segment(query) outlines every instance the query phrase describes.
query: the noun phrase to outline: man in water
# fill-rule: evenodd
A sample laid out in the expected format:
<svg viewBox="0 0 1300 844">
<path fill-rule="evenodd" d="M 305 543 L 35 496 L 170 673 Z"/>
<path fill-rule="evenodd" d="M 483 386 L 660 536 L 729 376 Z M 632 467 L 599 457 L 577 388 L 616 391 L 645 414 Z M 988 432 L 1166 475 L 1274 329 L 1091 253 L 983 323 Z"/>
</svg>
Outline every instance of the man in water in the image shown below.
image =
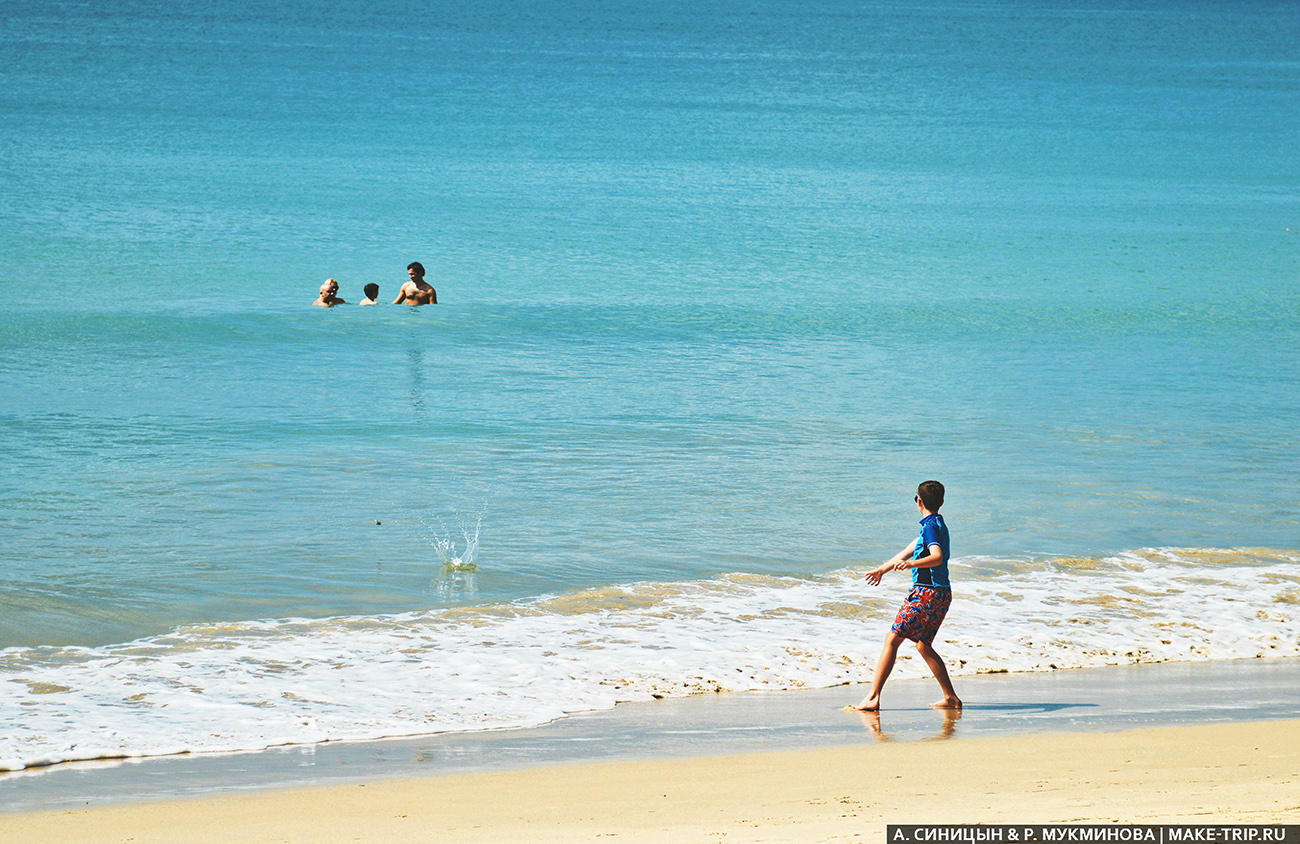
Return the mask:
<svg viewBox="0 0 1300 844">
<path fill-rule="evenodd" d="M 346 302 L 337 296 L 339 288 L 338 282 L 335 279 L 329 278 L 321 285 L 318 298 L 312 304 L 319 307 L 331 307 L 342 304 L 346 304 Z"/>
<path fill-rule="evenodd" d="M 429 304 L 437 304 L 436 290 L 424 280 L 425 270 L 420 262 L 414 262 L 408 265 L 408 282 L 404 283 L 397 298 L 391 304 L 405 304 L 415 306 Z"/>
</svg>

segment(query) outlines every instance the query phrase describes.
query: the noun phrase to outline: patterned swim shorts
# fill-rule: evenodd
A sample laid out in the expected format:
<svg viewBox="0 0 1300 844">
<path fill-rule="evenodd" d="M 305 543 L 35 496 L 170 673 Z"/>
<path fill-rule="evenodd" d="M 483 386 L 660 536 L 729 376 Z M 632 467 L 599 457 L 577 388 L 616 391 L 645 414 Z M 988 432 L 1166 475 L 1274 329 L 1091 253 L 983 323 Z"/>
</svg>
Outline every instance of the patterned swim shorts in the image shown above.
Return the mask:
<svg viewBox="0 0 1300 844">
<path fill-rule="evenodd" d="M 891 630 L 908 639 L 929 644 L 933 642 L 950 606 L 952 594 L 950 590 L 914 584 L 897 614 Z"/>
</svg>

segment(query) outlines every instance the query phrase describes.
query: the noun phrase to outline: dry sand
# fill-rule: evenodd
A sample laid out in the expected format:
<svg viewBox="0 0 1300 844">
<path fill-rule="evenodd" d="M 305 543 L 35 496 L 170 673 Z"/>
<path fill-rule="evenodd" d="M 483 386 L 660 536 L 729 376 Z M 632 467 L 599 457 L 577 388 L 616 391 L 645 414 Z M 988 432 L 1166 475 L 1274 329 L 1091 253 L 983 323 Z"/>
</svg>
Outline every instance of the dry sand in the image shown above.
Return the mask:
<svg viewBox="0 0 1300 844">
<path fill-rule="evenodd" d="M 1185 822 L 1190 823 L 1300 823 L 1300 720 L 1147 729 L 1109 733 L 1060 733 L 1014 737 L 872 743 L 851 747 L 655 761 L 555 765 L 528 770 L 413 779 L 0 816 L 0 841 L 258 842 L 425 841 L 474 842 L 743 842 L 884 841 L 885 823 Z"/>
</svg>

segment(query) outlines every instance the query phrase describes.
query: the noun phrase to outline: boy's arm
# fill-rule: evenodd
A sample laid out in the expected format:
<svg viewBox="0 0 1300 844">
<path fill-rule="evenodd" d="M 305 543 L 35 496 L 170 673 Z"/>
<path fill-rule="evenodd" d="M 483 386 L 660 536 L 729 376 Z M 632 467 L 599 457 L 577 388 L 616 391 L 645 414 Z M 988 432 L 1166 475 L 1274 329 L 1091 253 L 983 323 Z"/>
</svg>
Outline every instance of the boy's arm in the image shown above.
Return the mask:
<svg viewBox="0 0 1300 844">
<path fill-rule="evenodd" d="M 899 570 L 907 568 L 907 562 L 915 552 L 916 542 L 911 542 L 891 558 L 890 562 L 895 570 Z"/>
<path fill-rule="evenodd" d="M 913 543 L 906 546 L 892 557 L 887 562 L 867 573 L 866 579 L 869 584 L 874 586 L 879 584 L 883 575 L 890 571 L 905 569 L 909 567 L 908 559 L 914 551 L 916 545 Z"/>
<path fill-rule="evenodd" d="M 941 546 L 937 544 L 931 544 L 926 548 L 929 552 L 927 556 L 914 560 L 904 562 L 900 568 L 931 568 L 939 565 L 943 562 L 942 550 Z"/>
<path fill-rule="evenodd" d="M 936 530 L 933 525 L 927 523 L 922 526 L 920 543 L 924 544 L 926 553 L 911 562 L 910 566 L 920 569 L 934 567 L 943 564 L 943 553 Z"/>
</svg>

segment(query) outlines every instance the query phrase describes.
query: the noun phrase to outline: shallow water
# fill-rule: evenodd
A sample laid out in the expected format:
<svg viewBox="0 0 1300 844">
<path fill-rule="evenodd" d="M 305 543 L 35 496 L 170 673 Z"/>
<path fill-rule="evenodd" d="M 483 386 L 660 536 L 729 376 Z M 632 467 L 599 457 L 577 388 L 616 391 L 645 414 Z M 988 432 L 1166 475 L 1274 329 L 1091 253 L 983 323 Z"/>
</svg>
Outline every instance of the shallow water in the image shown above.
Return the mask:
<svg viewBox="0 0 1300 844">
<path fill-rule="evenodd" d="M 1298 714 L 1294 695 L 1300 659 L 1172 663 L 1044 673 L 990 674 L 960 678 L 958 689 L 968 703 L 960 713 L 931 709 L 935 686 L 922 667 L 901 662 L 889 685 L 886 709 L 873 715 L 844 709 L 861 697 L 865 687 L 707 695 L 645 703 L 577 715 L 537 728 L 445 734 L 370 742 L 344 742 L 275 748 L 254 753 L 198 754 L 149 759 L 104 760 L 36 768 L 0 776 L 0 811 L 16 812 L 238 792 L 525 768 L 574 762 L 660 759 L 853 745 L 862 747 L 869 766 L 871 744 L 1125 730 L 1155 727 L 1294 718 Z"/>
</svg>

